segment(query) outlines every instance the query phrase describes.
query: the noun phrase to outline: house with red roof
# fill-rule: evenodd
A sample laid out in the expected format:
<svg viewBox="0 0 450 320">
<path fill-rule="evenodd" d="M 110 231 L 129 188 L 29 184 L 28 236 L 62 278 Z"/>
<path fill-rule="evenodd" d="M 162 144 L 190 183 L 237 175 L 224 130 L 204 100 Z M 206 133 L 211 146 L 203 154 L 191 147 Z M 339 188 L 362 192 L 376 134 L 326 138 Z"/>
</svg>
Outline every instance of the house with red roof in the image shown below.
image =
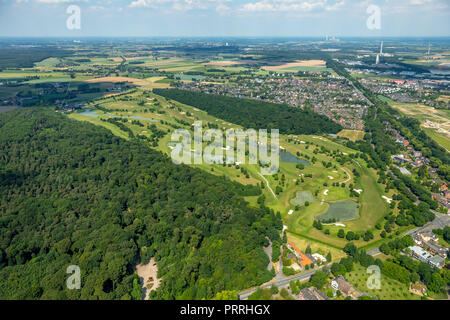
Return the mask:
<svg viewBox="0 0 450 320">
<path fill-rule="evenodd" d="M 309 265 L 313 264 L 313 261 L 303 253 L 295 247 L 295 246 L 292 242 L 288 242 L 287 245 L 288 249 L 295 255 L 298 261 L 296 261 L 304 267 L 307 265 Z"/>
</svg>

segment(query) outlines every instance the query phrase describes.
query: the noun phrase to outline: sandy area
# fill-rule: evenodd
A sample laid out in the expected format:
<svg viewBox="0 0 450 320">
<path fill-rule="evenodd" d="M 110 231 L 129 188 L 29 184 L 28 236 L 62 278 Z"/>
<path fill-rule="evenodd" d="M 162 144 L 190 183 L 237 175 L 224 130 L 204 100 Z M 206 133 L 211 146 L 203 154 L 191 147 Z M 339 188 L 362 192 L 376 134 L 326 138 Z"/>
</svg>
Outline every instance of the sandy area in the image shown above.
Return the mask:
<svg viewBox="0 0 450 320">
<path fill-rule="evenodd" d="M 277 66 L 266 66 L 262 68 L 262 69 L 270 71 L 275 71 L 287 68 L 298 67 L 325 67 L 327 63 L 323 60 L 297 60 L 297 61 Z"/>
<path fill-rule="evenodd" d="M 157 271 L 158 269 L 155 261 L 154 258 L 151 258 L 148 264 L 144 265 L 140 264 L 136 266 L 136 272 L 139 277 L 140 277 L 143 290 L 143 294 L 144 300 L 149 300 L 149 296 L 151 291 L 155 290 L 159 287 L 161 279 L 157 278 Z M 149 291 L 146 287 L 147 282 L 149 278 L 149 277 L 153 277 L 154 280 L 152 288 Z"/>
</svg>

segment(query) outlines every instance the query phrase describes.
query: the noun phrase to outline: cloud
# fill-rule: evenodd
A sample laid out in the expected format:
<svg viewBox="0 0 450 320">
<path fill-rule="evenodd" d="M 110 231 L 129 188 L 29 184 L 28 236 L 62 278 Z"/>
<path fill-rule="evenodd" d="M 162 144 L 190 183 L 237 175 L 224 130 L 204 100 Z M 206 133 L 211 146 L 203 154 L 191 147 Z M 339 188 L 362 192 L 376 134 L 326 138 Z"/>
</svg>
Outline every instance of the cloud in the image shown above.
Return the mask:
<svg viewBox="0 0 450 320">
<path fill-rule="evenodd" d="M 106 8 L 104 6 L 100 6 L 94 5 L 93 6 L 89 6 L 89 9 L 93 11 L 105 10 Z"/>
<path fill-rule="evenodd" d="M 138 0 L 131 2 L 132 3 L 128 6 L 132 8 L 143 7 L 148 7 L 149 5 L 149 1 L 145 0 Z"/>
<path fill-rule="evenodd" d="M 228 6 L 223 4 L 224 3 L 219 3 L 219 4 L 216 8 L 215 10 L 219 13 L 221 14 L 225 14 L 230 12 L 231 10 L 232 9 Z"/>
<path fill-rule="evenodd" d="M 410 4 L 415 5 L 421 5 L 433 2 L 433 0 L 410 0 Z"/>
<path fill-rule="evenodd" d="M 333 4 L 329 4 L 327 0 L 307 0 L 309 1 L 301 0 L 262 0 L 257 2 L 251 3 L 247 3 L 241 7 L 241 11 L 258 12 L 311 12 L 317 10 L 328 10 L 326 11 L 336 10 L 343 6 L 346 1 L 341 1 Z"/>
<path fill-rule="evenodd" d="M 171 9 L 179 11 L 184 11 L 194 9 L 201 9 L 205 10 L 211 8 L 214 4 L 228 1 L 230 0 L 224 0 L 226 1 L 220 0 L 133 0 L 127 7 L 134 8 L 145 7 L 158 8 L 163 6 L 167 6 L 169 5 Z M 226 8 L 223 6 L 218 10 L 223 10 Z"/>
<path fill-rule="evenodd" d="M 74 2 L 89 1 L 87 0 L 34 0 L 38 3 L 51 4 L 68 3 Z M 27 1 L 29 0 L 25 0 Z"/>
</svg>

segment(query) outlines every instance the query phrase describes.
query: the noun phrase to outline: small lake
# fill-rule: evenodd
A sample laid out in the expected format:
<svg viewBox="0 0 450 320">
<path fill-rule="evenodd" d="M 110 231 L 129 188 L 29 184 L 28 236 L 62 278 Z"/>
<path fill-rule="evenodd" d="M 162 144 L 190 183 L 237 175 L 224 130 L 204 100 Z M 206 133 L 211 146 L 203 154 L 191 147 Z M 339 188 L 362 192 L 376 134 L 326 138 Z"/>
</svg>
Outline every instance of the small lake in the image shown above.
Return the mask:
<svg viewBox="0 0 450 320">
<path fill-rule="evenodd" d="M 329 207 L 327 211 L 320 215 L 315 217 L 316 220 L 325 220 L 334 219 L 339 222 L 353 220 L 358 218 L 358 206 L 356 202 L 351 200 L 342 201 L 331 203 L 329 203 Z"/>
<path fill-rule="evenodd" d="M 280 151 L 280 157 L 282 162 L 291 163 L 300 163 L 309 166 L 310 164 L 309 162 L 303 159 L 297 157 L 289 152 L 285 151 Z"/>
</svg>

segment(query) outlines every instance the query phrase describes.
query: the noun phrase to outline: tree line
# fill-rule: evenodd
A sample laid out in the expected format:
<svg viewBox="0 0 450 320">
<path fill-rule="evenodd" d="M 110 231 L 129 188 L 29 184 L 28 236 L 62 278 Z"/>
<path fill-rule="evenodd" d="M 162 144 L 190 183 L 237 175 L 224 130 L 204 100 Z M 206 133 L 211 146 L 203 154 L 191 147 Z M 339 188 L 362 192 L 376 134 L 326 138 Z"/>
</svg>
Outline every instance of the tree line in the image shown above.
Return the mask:
<svg viewBox="0 0 450 320">
<path fill-rule="evenodd" d="M 207 112 L 211 115 L 229 122 L 241 125 L 246 128 L 261 129 L 279 129 L 280 133 L 285 134 L 303 134 L 336 133 L 343 129 L 340 125 L 332 121 L 325 116 L 318 114 L 307 108 L 303 109 L 291 107 L 285 104 L 278 104 L 249 99 L 242 99 L 238 98 L 177 89 L 152 89 L 155 94 L 198 108 Z"/>
</svg>

